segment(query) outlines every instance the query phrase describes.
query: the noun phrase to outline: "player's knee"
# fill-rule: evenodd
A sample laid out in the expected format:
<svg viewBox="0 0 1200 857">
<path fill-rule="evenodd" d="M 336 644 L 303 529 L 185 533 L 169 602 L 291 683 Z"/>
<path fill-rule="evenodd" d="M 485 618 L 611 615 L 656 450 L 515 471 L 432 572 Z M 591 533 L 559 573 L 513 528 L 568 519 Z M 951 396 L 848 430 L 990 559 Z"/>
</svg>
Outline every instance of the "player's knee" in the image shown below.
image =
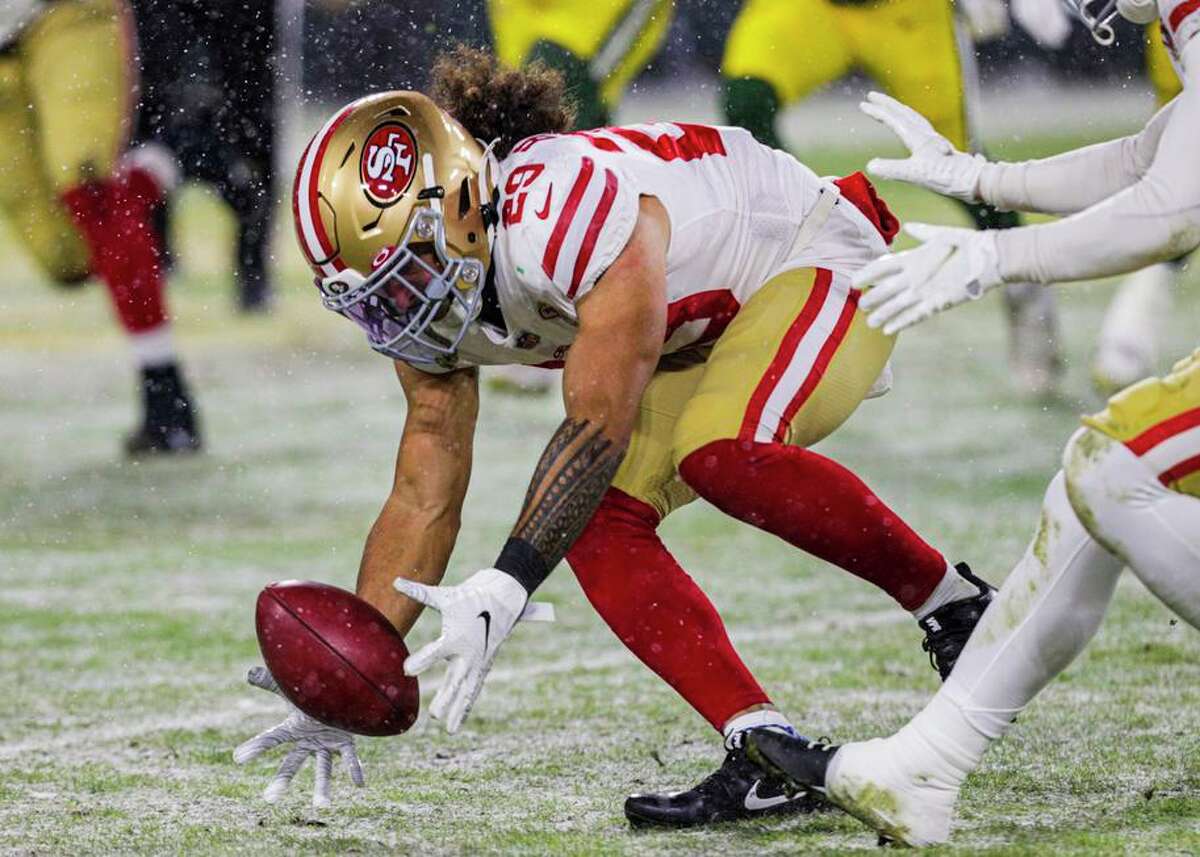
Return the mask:
<svg viewBox="0 0 1200 857">
<path fill-rule="evenodd" d="M 66 232 L 47 236 L 31 235 L 25 243 L 26 248 L 43 274 L 55 284 L 64 287 L 75 287 L 84 283 L 90 275 L 90 266 L 88 252 L 81 238 L 73 232 Z"/>
<path fill-rule="evenodd" d="M 1067 497 L 1079 520 L 1094 538 L 1104 543 L 1105 520 L 1115 505 L 1112 500 L 1120 495 L 1122 482 L 1128 482 L 1121 452 L 1128 452 L 1120 442 L 1093 428 L 1085 426 L 1079 429 L 1068 442 L 1063 455 L 1063 474 Z"/>
</svg>

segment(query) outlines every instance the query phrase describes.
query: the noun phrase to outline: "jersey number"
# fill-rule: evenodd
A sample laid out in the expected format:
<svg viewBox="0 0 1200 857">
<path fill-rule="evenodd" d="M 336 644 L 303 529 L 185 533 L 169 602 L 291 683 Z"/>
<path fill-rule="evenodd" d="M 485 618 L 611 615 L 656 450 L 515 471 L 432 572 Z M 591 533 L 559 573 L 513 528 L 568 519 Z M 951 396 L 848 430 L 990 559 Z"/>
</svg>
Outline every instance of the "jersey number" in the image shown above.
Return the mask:
<svg viewBox="0 0 1200 857">
<path fill-rule="evenodd" d="M 521 221 L 524 212 L 524 208 L 528 195 L 527 189 L 532 185 L 544 170 L 544 164 L 528 164 L 517 167 L 511 172 L 505 185 L 505 200 L 502 207 L 502 221 L 504 226 L 508 227 Z"/>
</svg>

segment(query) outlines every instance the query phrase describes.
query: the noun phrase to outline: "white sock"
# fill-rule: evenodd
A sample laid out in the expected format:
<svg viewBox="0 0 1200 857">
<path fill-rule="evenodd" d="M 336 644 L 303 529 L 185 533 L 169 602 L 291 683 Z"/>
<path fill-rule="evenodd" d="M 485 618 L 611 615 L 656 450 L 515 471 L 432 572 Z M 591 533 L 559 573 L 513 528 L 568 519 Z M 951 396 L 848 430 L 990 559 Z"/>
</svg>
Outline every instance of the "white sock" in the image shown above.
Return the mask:
<svg viewBox="0 0 1200 857">
<path fill-rule="evenodd" d="M 153 368 L 163 366 L 177 361 L 171 328 L 169 322 L 164 322 L 151 330 L 130 334 L 130 343 L 134 358 L 140 368 Z"/>
<path fill-rule="evenodd" d="M 775 709 L 761 709 L 739 715 L 726 722 L 722 729 L 727 749 L 733 749 L 738 743 L 734 737 L 748 729 L 755 728 L 772 727 L 798 734 L 788 719 Z"/>
<path fill-rule="evenodd" d="M 942 579 L 926 601 L 913 611 L 912 615 L 919 621 L 941 607 L 952 602 L 972 597 L 979 594 L 978 587 L 963 578 L 949 563 Z"/>
</svg>

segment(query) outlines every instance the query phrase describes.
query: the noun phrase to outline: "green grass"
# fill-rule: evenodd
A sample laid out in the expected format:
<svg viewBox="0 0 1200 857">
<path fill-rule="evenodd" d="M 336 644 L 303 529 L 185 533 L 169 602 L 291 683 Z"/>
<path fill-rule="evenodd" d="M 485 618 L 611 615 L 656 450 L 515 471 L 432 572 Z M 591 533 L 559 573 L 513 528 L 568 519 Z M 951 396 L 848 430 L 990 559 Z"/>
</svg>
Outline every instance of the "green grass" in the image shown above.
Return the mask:
<svg viewBox="0 0 1200 857">
<path fill-rule="evenodd" d="M 281 705 L 241 681 L 256 655 L 252 616 L 255 593 L 270 579 L 308 576 L 351 587 L 363 538 L 387 490 L 404 408 L 388 363 L 369 353 L 354 330 L 318 308 L 286 234 L 280 237 L 281 301 L 272 319 L 233 318 L 228 273 L 228 223 L 210 200 L 192 192 L 180 208 L 181 269 L 172 289 L 181 343 L 202 405 L 210 451 L 194 460 L 123 463 L 116 455 L 118 434 L 132 422 L 132 378 L 99 288 L 58 292 L 16 261 L 0 293 L 0 851 L 20 853 L 821 854 L 874 848 L 874 839 L 855 821 L 835 814 L 678 833 L 630 833 L 619 810 L 627 791 L 688 786 L 720 760 L 719 743 L 697 716 L 623 650 L 590 609 L 565 568 L 545 588 L 560 611 L 557 625 L 521 628 L 505 649 L 466 731 L 452 738 L 431 727 L 396 739 L 361 742 L 370 788 L 354 792 L 339 778 L 333 813 L 308 807 L 309 773 L 277 809 L 258 800 L 272 765 L 233 766 L 229 749 L 279 718 Z M 949 854 L 1193 853 L 1200 849 L 1200 644 L 1135 582 L 1125 580 L 1096 642 L 1029 710 L 968 783 Z M 861 409 L 821 450 L 854 468 L 945 552 L 999 582 L 1034 531 L 1041 496 L 1079 412 L 1098 405 L 1086 383 L 1086 359 L 1110 286 L 1098 283 L 1062 291 L 1065 346 L 1070 365 L 1061 400 L 1027 402 L 1008 389 L 1002 311 L 997 299 L 967 307 L 905 336 L 897 351 L 895 390 Z M 890 733 L 916 711 L 936 688 L 912 620 L 871 587 L 697 503 L 666 523 L 663 536 L 718 604 L 742 653 L 781 706 L 807 731 L 840 739 Z M 510 524 L 541 443 L 559 420 L 559 404 L 484 397 L 476 471 L 450 579 L 490 563 Z M 916 191 L 888 186 L 883 191 L 904 219 L 958 220 L 957 207 Z M 1163 341 L 1168 355 L 1193 348 L 1200 295 L 1193 275 Z M 822 151 L 809 159 L 822 172 L 848 172 L 862 163 L 864 154 Z M 1006 148 L 1009 157 L 1053 150 L 1067 140 L 1040 140 Z M 425 618 L 413 635 L 428 640 L 437 623 Z"/>
</svg>

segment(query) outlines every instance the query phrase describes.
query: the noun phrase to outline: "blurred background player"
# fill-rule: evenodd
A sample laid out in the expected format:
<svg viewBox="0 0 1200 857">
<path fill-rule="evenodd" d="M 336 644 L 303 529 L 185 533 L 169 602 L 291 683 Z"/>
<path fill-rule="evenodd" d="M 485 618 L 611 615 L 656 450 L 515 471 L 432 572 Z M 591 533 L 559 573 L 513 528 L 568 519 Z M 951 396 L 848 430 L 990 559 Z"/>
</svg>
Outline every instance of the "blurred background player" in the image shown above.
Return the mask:
<svg viewBox="0 0 1200 857">
<path fill-rule="evenodd" d="M 120 323 L 129 335 L 134 358 L 140 369 L 144 412 L 141 424 L 125 441 L 127 454 L 191 451 L 201 447 L 195 412 L 175 354 L 165 300 L 159 238 L 150 215 L 174 180 L 170 164 L 144 151 L 126 152 L 138 82 L 132 19 L 122 0 L 6 0 L 0 11 L 0 207 L 18 239 L 50 279 L 65 285 L 78 284 L 93 274 L 105 283 Z"/>
<path fill-rule="evenodd" d="M 1120 284 L 1103 320 L 1091 368 L 1093 382 L 1098 392 L 1106 396 L 1154 373 L 1158 367 L 1160 332 L 1173 304 L 1173 290 L 1178 287 L 1186 256 L 1172 261 L 1149 266 L 1126 277 Z M 1164 44 L 1160 24 L 1156 22 L 1146 28 L 1146 72 L 1154 89 L 1158 106 L 1163 107 L 1180 93 L 1181 85 Z"/>
<path fill-rule="evenodd" d="M 269 257 L 272 217 L 277 201 L 274 191 L 274 165 L 276 134 L 276 0 L 243 0 L 234 4 L 212 0 L 133 0 L 139 34 L 142 93 L 135 138 L 164 144 L 179 161 L 185 177 L 212 184 L 235 215 L 237 227 L 236 300 L 239 309 L 250 312 L 268 310 L 272 292 Z M 165 206 L 159 223 L 166 233 Z"/>
<path fill-rule="evenodd" d="M 1000 0 L 964 0 L 957 13 L 951 0 L 747 0 L 729 33 L 722 65 L 725 116 L 730 124 L 745 127 L 767 146 L 785 148 L 776 131 L 776 117 L 781 107 L 793 104 L 856 69 L 866 72 L 893 96 L 918 109 L 960 150 L 977 147 L 970 112 L 978 87 L 972 36 L 983 42 L 1005 34 L 1009 12 Z M 1057 342 L 1057 315 L 1053 294 L 1033 284 L 1007 285 L 1004 296 L 1010 324 L 1010 357 L 1015 385 L 1026 392 L 1040 396 L 1052 392 L 1062 369 Z M 1004 229 L 1019 225 L 1019 215 L 982 205 L 964 205 L 978 229 Z"/>
</svg>

